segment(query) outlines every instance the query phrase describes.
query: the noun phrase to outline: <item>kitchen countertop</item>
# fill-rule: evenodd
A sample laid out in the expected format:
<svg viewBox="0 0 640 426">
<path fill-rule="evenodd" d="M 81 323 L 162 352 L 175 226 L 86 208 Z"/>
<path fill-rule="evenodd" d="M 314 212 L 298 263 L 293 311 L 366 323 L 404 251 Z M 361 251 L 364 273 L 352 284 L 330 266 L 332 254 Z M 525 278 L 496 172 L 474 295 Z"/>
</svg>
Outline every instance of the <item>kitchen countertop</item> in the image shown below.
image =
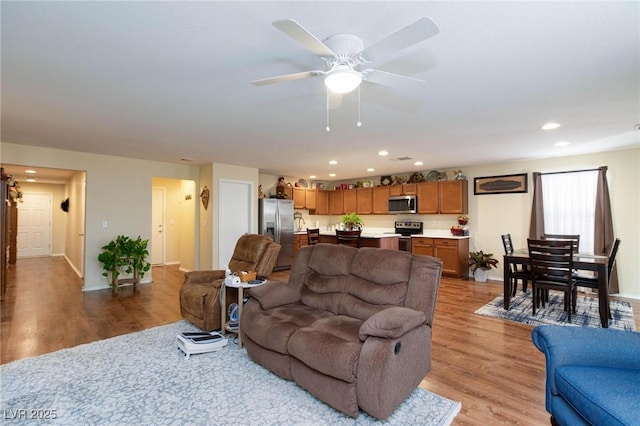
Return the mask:
<svg viewBox="0 0 640 426">
<path fill-rule="evenodd" d="M 361 234 L 361 238 L 377 238 L 400 237 L 400 234 L 396 234 L 393 229 L 377 228 L 369 229 L 365 228 Z M 412 237 L 442 238 L 457 239 L 469 239 L 471 236 L 453 236 L 449 230 L 435 230 L 425 229 L 422 234 L 413 235 Z M 319 235 L 331 236 L 335 236 L 335 230 L 329 231 L 325 230 L 321 230 Z M 304 230 L 296 231 L 295 234 L 307 234 L 306 229 Z"/>
</svg>

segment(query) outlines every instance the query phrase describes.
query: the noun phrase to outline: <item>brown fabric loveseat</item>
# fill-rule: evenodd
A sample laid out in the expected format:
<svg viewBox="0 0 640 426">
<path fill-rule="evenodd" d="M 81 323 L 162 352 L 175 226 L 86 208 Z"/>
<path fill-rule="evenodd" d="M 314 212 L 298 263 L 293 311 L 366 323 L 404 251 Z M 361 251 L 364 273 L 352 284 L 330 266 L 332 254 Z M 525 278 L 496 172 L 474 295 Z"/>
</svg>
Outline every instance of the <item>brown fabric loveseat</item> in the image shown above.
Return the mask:
<svg viewBox="0 0 640 426">
<path fill-rule="evenodd" d="M 400 251 L 371 248 L 355 248 L 347 246 L 322 243 L 300 249 L 288 283 L 273 282 L 251 289 L 251 298 L 244 307 L 240 323 L 243 342 L 251 359 L 283 378 L 292 380 L 329 405 L 353 417 L 357 417 L 360 409 L 379 419 L 386 419 L 419 384 L 431 368 L 432 325 L 442 266 L 440 259 Z"/>
<path fill-rule="evenodd" d="M 183 317 L 201 329 L 207 331 L 219 330 L 221 326 L 220 290 L 225 276 L 225 270 L 210 270 L 206 271 L 194 271 L 185 273 L 185 280 L 180 291 L 180 309 Z M 256 271 L 257 275 L 267 277 L 271 274 L 276 263 L 281 246 L 273 241 L 271 237 L 265 235 L 249 234 L 244 234 L 238 240 L 228 267 L 234 273 L 241 271 Z M 226 300 L 230 302 L 234 299 L 230 293 Z M 238 294 L 234 290 L 233 294 Z"/>
</svg>

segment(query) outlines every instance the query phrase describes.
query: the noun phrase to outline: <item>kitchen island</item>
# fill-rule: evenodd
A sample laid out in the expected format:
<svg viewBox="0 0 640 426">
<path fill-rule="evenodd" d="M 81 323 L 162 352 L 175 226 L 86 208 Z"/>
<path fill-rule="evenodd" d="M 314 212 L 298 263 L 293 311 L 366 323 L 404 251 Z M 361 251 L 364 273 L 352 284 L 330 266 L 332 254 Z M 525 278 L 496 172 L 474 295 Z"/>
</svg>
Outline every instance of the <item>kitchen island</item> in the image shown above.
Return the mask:
<svg viewBox="0 0 640 426">
<path fill-rule="evenodd" d="M 376 233 L 362 232 L 360 238 L 360 247 L 371 247 L 398 250 L 399 248 L 399 234 Z M 320 231 L 320 243 L 328 243 L 337 244 L 337 237 L 335 231 Z"/>
</svg>

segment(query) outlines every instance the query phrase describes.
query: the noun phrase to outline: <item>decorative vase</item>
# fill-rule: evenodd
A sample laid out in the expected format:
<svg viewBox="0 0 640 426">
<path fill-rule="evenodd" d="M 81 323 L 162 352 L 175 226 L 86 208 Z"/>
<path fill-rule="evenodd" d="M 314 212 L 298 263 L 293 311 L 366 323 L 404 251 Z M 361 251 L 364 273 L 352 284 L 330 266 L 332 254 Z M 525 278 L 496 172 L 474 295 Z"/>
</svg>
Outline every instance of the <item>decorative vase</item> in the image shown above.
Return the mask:
<svg viewBox="0 0 640 426">
<path fill-rule="evenodd" d="M 477 268 L 474 272 L 474 277 L 476 282 L 486 282 L 487 278 L 488 271 L 484 269 L 480 268 Z"/>
</svg>

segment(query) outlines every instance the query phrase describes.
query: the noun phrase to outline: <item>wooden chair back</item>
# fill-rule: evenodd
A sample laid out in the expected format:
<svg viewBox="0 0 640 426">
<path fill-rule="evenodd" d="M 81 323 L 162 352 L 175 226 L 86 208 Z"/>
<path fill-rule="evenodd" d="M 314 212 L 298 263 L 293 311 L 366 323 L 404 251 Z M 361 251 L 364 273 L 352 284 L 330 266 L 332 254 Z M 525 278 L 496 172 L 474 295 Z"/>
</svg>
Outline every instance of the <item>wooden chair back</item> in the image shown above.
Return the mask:
<svg viewBox="0 0 640 426">
<path fill-rule="evenodd" d="M 361 230 L 355 230 L 351 231 L 343 230 L 336 230 L 337 240 L 338 244 L 343 244 L 358 248 L 360 245 L 360 240 Z"/>
<path fill-rule="evenodd" d="M 570 240 L 574 242 L 574 248 L 573 252 L 578 254 L 580 235 L 578 234 L 548 234 L 543 234 L 543 239 L 548 240 Z"/>
<path fill-rule="evenodd" d="M 319 243 L 320 232 L 319 228 L 317 229 L 311 229 L 307 228 L 308 244 L 310 245 L 314 245 L 318 243 Z"/>
</svg>

